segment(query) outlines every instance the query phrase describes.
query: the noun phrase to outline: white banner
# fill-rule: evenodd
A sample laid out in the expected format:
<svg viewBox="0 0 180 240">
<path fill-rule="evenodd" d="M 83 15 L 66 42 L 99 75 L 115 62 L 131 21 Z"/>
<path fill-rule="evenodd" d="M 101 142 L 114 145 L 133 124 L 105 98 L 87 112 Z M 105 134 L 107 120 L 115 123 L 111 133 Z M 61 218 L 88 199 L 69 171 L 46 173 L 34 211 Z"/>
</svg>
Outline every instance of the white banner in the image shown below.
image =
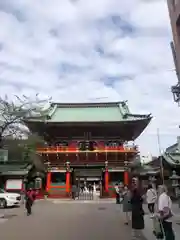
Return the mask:
<svg viewBox="0 0 180 240">
<path fill-rule="evenodd" d="M 22 188 L 23 180 L 21 179 L 10 179 L 6 181 L 6 189 L 9 190 L 21 190 Z"/>
</svg>

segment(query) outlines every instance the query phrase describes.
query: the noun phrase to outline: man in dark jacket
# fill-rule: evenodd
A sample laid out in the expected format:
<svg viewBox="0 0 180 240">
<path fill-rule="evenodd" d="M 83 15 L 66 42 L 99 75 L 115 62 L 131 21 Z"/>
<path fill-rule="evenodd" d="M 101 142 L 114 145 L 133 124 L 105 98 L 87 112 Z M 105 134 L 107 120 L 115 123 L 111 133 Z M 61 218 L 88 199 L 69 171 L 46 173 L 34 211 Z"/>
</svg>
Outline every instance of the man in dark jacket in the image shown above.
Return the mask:
<svg viewBox="0 0 180 240">
<path fill-rule="evenodd" d="M 30 188 L 25 194 L 26 196 L 26 200 L 25 207 L 27 211 L 27 216 L 31 215 L 32 213 L 32 206 L 36 196 L 35 192 Z"/>
<path fill-rule="evenodd" d="M 140 239 L 144 240 L 145 238 L 143 234 L 143 230 L 145 226 L 144 221 L 144 216 L 143 203 L 142 190 L 140 189 L 139 182 L 137 178 L 133 178 L 132 181 L 131 201 L 132 211 L 132 218 L 131 216 L 133 238 L 136 239 Z"/>
</svg>

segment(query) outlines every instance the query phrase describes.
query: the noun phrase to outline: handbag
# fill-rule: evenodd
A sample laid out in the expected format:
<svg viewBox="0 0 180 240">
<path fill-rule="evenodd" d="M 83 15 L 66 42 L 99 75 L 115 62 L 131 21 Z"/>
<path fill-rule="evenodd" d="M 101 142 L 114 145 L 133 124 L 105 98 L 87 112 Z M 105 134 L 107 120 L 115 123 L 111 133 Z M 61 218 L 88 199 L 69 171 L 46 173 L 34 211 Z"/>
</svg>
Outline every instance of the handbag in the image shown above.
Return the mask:
<svg viewBox="0 0 180 240">
<path fill-rule="evenodd" d="M 165 220 L 166 220 L 172 217 L 173 215 L 173 214 L 170 207 L 170 196 L 168 199 L 168 207 L 165 207 L 163 210 L 163 214 L 162 219 Z"/>
</svg>

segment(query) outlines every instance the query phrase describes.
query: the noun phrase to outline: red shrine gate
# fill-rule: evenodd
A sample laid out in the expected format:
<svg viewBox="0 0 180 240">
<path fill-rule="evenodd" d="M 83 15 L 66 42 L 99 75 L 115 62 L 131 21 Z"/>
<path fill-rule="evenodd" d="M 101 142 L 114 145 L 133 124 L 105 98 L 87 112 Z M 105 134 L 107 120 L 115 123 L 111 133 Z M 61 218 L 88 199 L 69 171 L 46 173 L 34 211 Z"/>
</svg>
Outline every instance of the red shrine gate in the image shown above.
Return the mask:
<svg viewBox="0 0 180 240">
<path fill-rule="evenodd" d="M 52 103 L 50 108 L 44 114 L 41 118 L 36 117 L 29 119 L 26 123 L 30 130 L 38 133 L 43 136 L 47 143 L 47 147 L 43 148 L 38 148 L 37 151 L 41 155 L 48 167 L 46 189 L 50 197 L 66 197 L 70 195 L 72 185 L 83 182 L 90 182 L 99 185 L 101 196 L 112 196 L 114 192 L 114 185 L 118 182 L 123 182 L 128 185 L 129 179 L 129 175 L 128 164 L 133 161 L 138 153 L 137 147 L 133 144 L 129 145 L 129 141 L 133 142 L 141 133 L 151 120 L 151 115 L 147 115 L 131 114 L 126 102 L 117 102 L 113 103 L 62 103 Z"/>
</svg>

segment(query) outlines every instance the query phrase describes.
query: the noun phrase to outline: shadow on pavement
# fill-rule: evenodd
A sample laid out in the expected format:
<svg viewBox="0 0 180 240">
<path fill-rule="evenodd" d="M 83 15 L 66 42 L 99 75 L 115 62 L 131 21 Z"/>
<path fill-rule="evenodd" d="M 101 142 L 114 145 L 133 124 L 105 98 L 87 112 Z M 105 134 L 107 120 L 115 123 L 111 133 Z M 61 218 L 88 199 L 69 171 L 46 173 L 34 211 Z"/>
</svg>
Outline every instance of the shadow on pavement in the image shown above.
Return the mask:
<svg viewBox="0 0 180 240">
<path fill-rule="evenodd" d="M 98 210 L 106 210 L 106 207 L 99 207 Z"/>
<path fill-rule="evenodd" d="M 6 214 L 0 218 L 6 219 L 10 219 L 17 216 L 17 214 Z"/>
</svg>

